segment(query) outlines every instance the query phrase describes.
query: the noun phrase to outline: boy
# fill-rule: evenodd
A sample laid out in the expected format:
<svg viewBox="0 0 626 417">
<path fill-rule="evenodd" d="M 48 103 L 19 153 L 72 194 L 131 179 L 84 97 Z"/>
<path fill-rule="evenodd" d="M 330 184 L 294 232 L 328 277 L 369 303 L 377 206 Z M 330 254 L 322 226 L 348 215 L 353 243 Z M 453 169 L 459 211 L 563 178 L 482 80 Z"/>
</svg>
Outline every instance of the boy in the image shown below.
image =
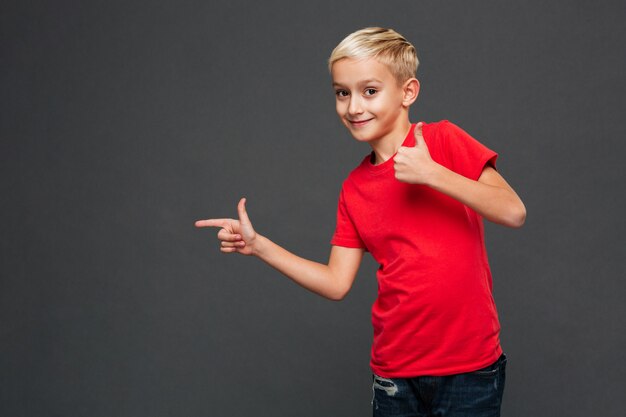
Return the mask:
<svg viewBox="0 0 626 417">
<path fill-rule="evenodd" d="M 499 343 L 499 323 L 492 295 L 492 281 L 485 251 L 482 218 L 510 227 L 521 227 L 527 214 L 522 201 L 495 169 L 496 155 L 450 122 L 410 124 L 409 108 L 419 94 L 419 83 L 415 76 L 418 63 L 414 47 L 395 31 L 381 28 L 367 28 L 349 35 L 333 51 L 329 60 L 338 115 L 355 139 L 369 144 L 373 150 L 344 181 L 338 204 L 337 222 L 328 263 L 324 264 L 300 258 L 255 232 L 245 209 L 245 198 L 238 203 L 238 219 L 212 219 L 195 222 L 197 227 L 220 227 L 221 252 L 255 255 L 302 286 L 329 299 L 341 300 L 350 289 L 365 251 L 369 251 L 380 265 L 377 274 L 379 292 L 372 309 L 374 336 L 371 365 L 374 375 L 374 416 L 499 416 L 506 360 Z"/>
</svg>

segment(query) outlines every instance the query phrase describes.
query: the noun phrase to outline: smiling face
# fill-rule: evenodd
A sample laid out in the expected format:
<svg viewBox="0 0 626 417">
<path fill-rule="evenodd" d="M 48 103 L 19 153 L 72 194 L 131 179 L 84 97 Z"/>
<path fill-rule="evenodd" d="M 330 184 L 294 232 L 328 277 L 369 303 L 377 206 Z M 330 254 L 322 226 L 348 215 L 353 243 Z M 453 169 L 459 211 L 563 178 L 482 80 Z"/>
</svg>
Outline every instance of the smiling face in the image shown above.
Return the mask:
<svg viewBox="0 0 626 417">
<path fill-rule="evenodd" d="M 334 63 L 332 67 L 333 86 L 336 97 L 336 110 L 342 122 L 348 129 L 355 139 L 366 142 L 378 141 L 391 137 L 404 137 L 410 126 L 408 115 L 409 106 L 415 101 L 420 86 L 414 78 L 407 81 L 401 85 L 386 66 L 373 58 L 359 60 L 348 58 L 344 58 Z"/>
</svg>

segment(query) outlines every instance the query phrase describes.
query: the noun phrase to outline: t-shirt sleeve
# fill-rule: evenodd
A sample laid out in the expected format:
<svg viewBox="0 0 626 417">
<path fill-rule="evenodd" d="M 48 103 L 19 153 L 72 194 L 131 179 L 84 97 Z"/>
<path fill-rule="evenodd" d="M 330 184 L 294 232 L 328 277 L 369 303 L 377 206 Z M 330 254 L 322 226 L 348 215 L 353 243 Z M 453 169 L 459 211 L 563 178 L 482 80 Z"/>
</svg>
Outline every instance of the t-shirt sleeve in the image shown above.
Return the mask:
<svg viewBox="0 0 626 417">
<path fill-rule="evenodd" d="M 478 180 L 485 166 L 489 165 L 495 168 L 498 154 L 475 139 L 462 129 L 450 122 L 445 122 L 442 131 L 444 139 L 445 152 L 450 166 L 449 168 L 462 175 L 473 180 Z"/>
<path fill-rule="evenodd" d="M 348 212 L 346 205 L 344 188 L 342 187 L 338 202 L 336 226 L 334 234 L 331 240 L 331 244 L 333 245 L 351 248 L 361 248 L 366 249 L 365 245 L 361 239 L 355 226 Z"/>
</svg>

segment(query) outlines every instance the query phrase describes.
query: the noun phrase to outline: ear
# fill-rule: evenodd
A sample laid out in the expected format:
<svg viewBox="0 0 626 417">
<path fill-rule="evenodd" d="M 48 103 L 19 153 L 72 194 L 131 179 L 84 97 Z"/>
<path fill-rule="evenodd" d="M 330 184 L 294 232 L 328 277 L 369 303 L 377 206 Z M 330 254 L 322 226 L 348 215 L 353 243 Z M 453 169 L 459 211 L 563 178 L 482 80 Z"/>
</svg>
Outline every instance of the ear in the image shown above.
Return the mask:
<svg viewBox="0 0 626 417">
<path fill-rule="evenodd" d="M 408 107 L 414 103 L 418 96 L 420 88 L 420 84 L 418 80 L 414 78 L 412 78 L 404 82 L 402 89 L 403 89 L 403 105 Z"/>
</svg>

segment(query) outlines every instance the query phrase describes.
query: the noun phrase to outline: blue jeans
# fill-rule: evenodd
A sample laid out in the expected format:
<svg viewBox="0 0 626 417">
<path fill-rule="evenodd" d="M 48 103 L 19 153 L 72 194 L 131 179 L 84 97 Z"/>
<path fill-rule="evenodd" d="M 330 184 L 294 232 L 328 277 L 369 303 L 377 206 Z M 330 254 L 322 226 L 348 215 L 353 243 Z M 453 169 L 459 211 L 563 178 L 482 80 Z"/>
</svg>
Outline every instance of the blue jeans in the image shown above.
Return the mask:
<svg viewBox="0 0 626 417">
<path fill-rule="evenodd" d="M 441 377 L 425 376 L 405 379 L 401 378 L 388 379 L 374 375 L 373 389 L 374 393 L 373 403 L 373 417 L 432 417 L 437 416 L 444 417 L 499 417 L 505 381 L 506 357 L 504 353 L 494 364 L 473 372 Z"/>
</svg>

